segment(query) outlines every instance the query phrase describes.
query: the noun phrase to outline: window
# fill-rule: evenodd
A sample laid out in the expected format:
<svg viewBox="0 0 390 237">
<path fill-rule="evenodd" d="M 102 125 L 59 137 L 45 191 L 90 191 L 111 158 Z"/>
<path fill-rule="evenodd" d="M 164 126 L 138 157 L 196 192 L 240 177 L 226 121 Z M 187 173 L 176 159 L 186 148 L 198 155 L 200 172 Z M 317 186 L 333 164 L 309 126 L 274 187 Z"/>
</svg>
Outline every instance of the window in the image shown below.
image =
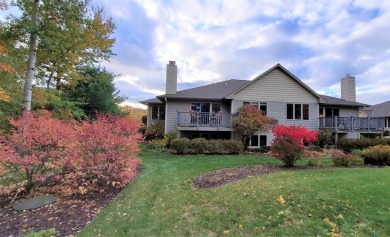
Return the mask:
<svg viewBox="0 0 390 237">
<path fill-rule="evenodd" d="M 251 137 L 250 141 L 250 145 L 251 147 L 255 147 L 259 146 L 259 142 L 258 137 L 259 139 L 258 135 L 254 135 L 252 136 Z"/>
<path fill-rule="evenodd" d="M 319 108 L 319 116 L 322 117 L 330 117 L 339 116 L 339 109 L 337 108 Z"/>
<path fill-rule="evenodd" d="M 216 112 L 221 111 L 221 104 L 217 103 L 191 103 L 191 110 L 197 112 L 206 112 L 204 113 L 212 112 Z"/>
<path fill-rule="evenodd" d="M 287 119 L 294 119 L 294 104 L 287 104 Z"/>
<path fill-rule="evenodd" d="M 261 147 L 266 146 L 267 146 L 267 136 L 265 135 L 260 135 L 260 145 Z"/>
<path fill-rule="evenodd" d="M 267 103 L 262 102 L 258 102 L 252 101 L 253 102 L 245 101 L 243 102 L 243 106 L 250 105 L 254 106 L 258 108 L 262 111 L 264 115 L 267 115 Z"/>
<path fill-rule="evenodd" d="M 307 104 L 303 104 L 303 120 L 309 120 L 309 105 Z"/>
<path fill-rule="evenodd" d="M 152 108 L 152 119 L 159 120 L 165 120 L 165 106 L 163 105 L 153 105 Z"/>
<path fill-rule="evenodd" d="M 299 120 L 302 119 L 301 115 L 302 111 L 301 108 L 301 104 L 295 104 L 295 119 Z"/>
<path fill-rule="evenodd" d="M 304 120 L 309 120 L 309 105 L 307 104 L 287 104 L 287 119 Z"/>
<path fill-rule="evenodd" d="M 252 136 L 251 136 L 249 145 L 251 146 L 249 147 L 260 147 L 258 146 L 262 147 L 267 146 L 267 136 L 265 135 L 254 135 Z"/>
</svg>

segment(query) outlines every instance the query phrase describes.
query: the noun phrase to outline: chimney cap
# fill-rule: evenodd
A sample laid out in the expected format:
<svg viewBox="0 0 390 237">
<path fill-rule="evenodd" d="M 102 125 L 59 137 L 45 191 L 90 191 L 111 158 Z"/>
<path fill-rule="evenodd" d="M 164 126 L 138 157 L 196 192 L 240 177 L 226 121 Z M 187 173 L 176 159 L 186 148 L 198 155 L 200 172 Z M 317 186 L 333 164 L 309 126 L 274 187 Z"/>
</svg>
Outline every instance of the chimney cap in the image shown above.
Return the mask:
<svg viewBox="0 0 390 237">
<path fill-rule="evenodd" d="M 174 61 L 169 61 L 170 66 L 171 65 L 175 65 L 177 63 Z"/>
</svg>

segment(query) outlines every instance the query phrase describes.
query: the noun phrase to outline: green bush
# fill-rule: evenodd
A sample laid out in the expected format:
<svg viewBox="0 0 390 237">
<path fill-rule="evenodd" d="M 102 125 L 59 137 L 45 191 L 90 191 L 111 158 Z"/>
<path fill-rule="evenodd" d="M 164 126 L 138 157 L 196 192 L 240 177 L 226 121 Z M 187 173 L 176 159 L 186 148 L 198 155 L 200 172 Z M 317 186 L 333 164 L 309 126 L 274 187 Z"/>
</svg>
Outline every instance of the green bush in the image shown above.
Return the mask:
<svg viewBox="0 0 390 237">
<path fill-rule="evenodd" d="M 172 141 L 171 146 L 170 148 L 176 152 L 178 154 L 187 154 L 189 150 L 190 139 L 186 138 L 179 138 Z"/>
<path fill-rule="evenodd" d="M 324 130 L 319 130 L 318 132 L 317 139 L 317 143 L 319 148 L 323 148 L 328 147 L 331 145 L 333 145 L 333 135 L 332 131 Z"/>
<path fill-rule="evenodd" d="M 208 153 L 211 154 L 222 154 L 227 153 L 226 150 L 223 140 L 212 140 L 208 141 Z"/>
<path fill-rule="evenodd" d="M 390 146 L 388 145 L 379 145 L 371 147 L 370 147 L 364 150 L 363 152 L 364 162 L 365 164 L 380 165 L 390 165 Z"/>
<path fill-rule="evenodd" d="M 208 150 L 208 140 L 204 138 L 196 138 L 191 140 L 189 147 L 191 151 L 191 153 L 198 154 L 203 154 L 207 152 Z"/>
<path fill-rule="evenodd" d="M 345 154 L 340 152 L 336 152 L 332 154 L 331 158 L 335 166 L 345 166 L 356 165 L 360 165 L 364 164 L 364 162 L 363 158 L 358 155 L 354 154 Z"/>
<path fill-rule="evenodd" d="M 308 165 L 311 166 L 318 166 L 322 163 L 320 163 L 320 159 L 318 158 L 309 158 L 308 161 Z"/>
<path fill-rule="evenodd" d="M 24 236 L 27 237 L 49 237 L 58 236 L 59 234 L 59 232 L 54 228 L 49 228 L 51 229 L 41 230 L 37 232 L 30 232 L 26 235 Z"/>
<path fill-rule="evenodd" d="M 185 154 L 189 153 L 196 154 L 239 154 L 243 149 L 242 145 L 240 141 L 232 140 L 208 140 L 204 138 L 198 138 L 191 140 L 187 138 L 179 138 L 174 140 L 173 140 L 170 148 L 177 154 Z"/>
<path fill-rule="evenodd" d="M 369 138 L 361 138 L 359 139 L 341 139 L 338 143 L 338 148 L 342 150 L 346 153 L 350 153 L 353 152 L 351 151 L 356 149 L 358 150 L 362 150 L 369 147 L 379 145 L 390 145 L 390 139 Z"/>
<path fill-rule="evenodd" d="M 219 140 L 222 142 L 225 149 L 225 152 L 229 154 L 238 154 L 242 152 L 243 148 L 242 143 L 240 141 L 234 140 Z"/>
<path fill-rule="evenodd" d="M 169 132 L 165 134 L 165 144 L 166 148 L 170 148 L 172 141 L 177 138 L 177 136 L 176 132 L 172 131 L 169 131 Z"/>
</svg>

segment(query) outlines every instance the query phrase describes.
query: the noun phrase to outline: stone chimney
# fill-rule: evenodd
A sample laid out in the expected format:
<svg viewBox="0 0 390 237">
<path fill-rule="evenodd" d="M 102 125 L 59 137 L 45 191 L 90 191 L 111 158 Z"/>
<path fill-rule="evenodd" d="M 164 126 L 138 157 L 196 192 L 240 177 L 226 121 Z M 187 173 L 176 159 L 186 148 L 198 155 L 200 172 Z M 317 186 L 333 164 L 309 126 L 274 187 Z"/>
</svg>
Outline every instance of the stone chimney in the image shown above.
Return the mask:
<svg viewBox="0 0 390 237">
<path fill-rule="evenodd" d="M 176 94 L 177 90 L 177 66 L 175 61 L 169 61 L 169 64 L 167 64 L 166 77 L 166 94 Z"/>
<path fill-rule="evenodd" d="M 352 102 L 356 102 L 356 90 L 355 81 L 355 77 L 352 77 L 348 74 L 343 78 L 341 80 L 341 99 Z"/>
</svg>

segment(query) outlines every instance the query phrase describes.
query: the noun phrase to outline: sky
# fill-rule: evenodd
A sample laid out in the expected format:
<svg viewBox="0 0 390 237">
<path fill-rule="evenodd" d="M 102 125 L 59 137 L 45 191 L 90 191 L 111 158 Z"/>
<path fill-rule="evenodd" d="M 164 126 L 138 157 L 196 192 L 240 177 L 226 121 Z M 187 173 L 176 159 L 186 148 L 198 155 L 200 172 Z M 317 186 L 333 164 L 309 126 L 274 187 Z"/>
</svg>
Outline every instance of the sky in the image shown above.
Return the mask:
<svg viewBox="0 0 390 237">
<path fill-rule="evenodd" d="M 93 0 L 92 4 L 104 6 L 107 16 L 112 16 L 118 27 L 113 35 L 117 39 L 113 50 L 116 55 L 102 65 L 119 76 L 115 78 L 116 86 L 127 99 L 128 104 L 137 106 L 139 101 L 153 98 L 157 95 L 165 94 L 166 66 L 169 61 L 176 61 L 178 68 L 178 90 L 181 90 L 231 79 L 251 80 L 271 67 L 279 63 L 318 93 L 340 98 L 340 79 L 348 74 L 356 78 L 357 101 L 369 104 L 376 104 L 390 99 L 390 1 L 374 0 L 327 0 L 323 1 L 305 0 L 171 0 L 164 1 L 151 0 Z"/>
</svg>

